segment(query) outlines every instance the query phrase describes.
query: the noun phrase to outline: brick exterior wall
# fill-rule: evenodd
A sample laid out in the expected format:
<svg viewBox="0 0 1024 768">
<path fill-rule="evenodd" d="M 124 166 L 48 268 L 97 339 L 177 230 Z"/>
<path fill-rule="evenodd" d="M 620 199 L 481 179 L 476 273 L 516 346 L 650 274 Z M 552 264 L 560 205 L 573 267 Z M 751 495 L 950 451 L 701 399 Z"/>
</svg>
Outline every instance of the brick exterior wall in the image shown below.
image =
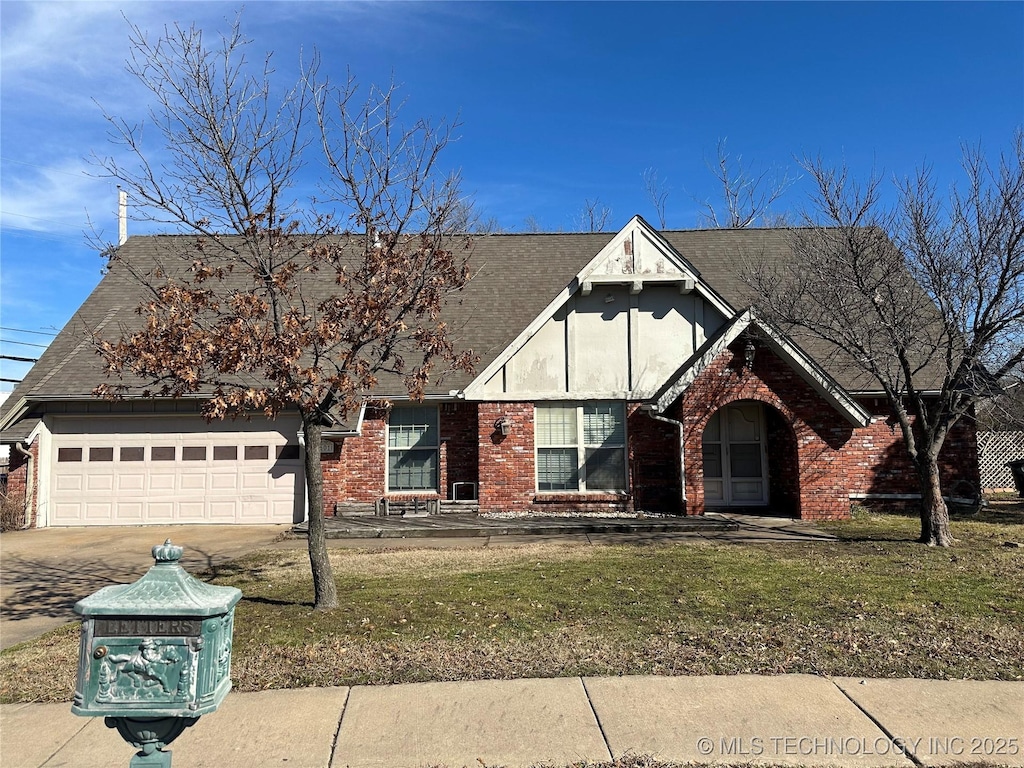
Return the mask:
<svg viewBox="0 0 1024 768">
<path fill-rule="evenodd" d="M 535 490 L 534 425 L 534 404 L 529 403 L 479 403 L 478 408 L 478 453 L 480 485 L 479 500 L 481 512 L 532 512 Z M 495 423 L 502 418 L 509 419 L 511 426 L 508 435 L 503 435 L 495 429 Z"/>
<path fill-rule="evenodd" d="M 440 472 L 441 487 L 444 498 L 453 499 L 453 483 L 473 483 L 479 485 L 480 475 L 477 459 L 477 451 L 479 435 L 479 419 L 477 403 L 455 402 L 441 404 L 439 418 L 441 438 L 441 457 Z"/>
<path fill-rule="evenodd" d="M 331 454 L 323 454 L 325 514 L 332 514 L 335 504 L 372 504 L 386 496 L 387 470 L 386 460 L 387 414 L 383 409 L 367 409 L 362 426 L 362 434 L 357 437 L 330 438 L 336 448 Z M 456 402 L 439 405 L 439 430 L 440 434 L 439 467 L 441 494 L 426 492 L 392 494 L 396 498 L 450 498 L 452 484 L 456 482 L 478 483 L 479 479 L 476 457 L 477 443 L 477 407 L 475 403 Z"/>
<path fill-rule="evenodd" d="M 849 517 L 849 494 L 916 494 L 916 477 L 906 453 L 898 425 L 886 417 L 887 407 L 882 400 L 862 403 L 872 416 L 871 424 L 859 429 L 849 423 L 793 370 L 764 346 L 758 349 L 752 370 L 743 369 L 743 340 L 738 340 L 692 383 L 669 414 L 684 422 L 686 465 L 686 514 L 703 514 L 705 510 L 702 476 L 702 436 L 709 417 L 719 408 L 737 401 L 756 401 L 765 405 L 771 505 L 777 511 L 805 519 L 835 519 Z M 950 433 L 941 455 L 944 489 L 953 494 L 958 486 L 978 485 L 974 423 L 964 420 Z"/>
<path fill-rule="evenodd" d="M 15 503 L 20 504 L 23 514 L 22 524 L 34 527 L 37 523 L 38 501 L 38 469 L 39 443 L 37 439 L 27 448 L 33 457 L 32 465 L 33 469 L 31 478 L 28 477 L 28 459 L 12 446 L 10 451 L 9 458 L 7 489 L 7 497 Z M 32 497 L 35 501 L 32 509 L 25 509 L 27 492 L 30 485 L 33 491 Z"/>
<path fill-rule="evenodd" d="M 642 511 L 697 515 L 706 512 L 703 492 L 702 437 L 708 420 L 715 411 L 737 401 L 758 401 L 764 408 L 771 512 L 809 519 L 835 519 L 849 516 L 851 494 L 916 494 L 916 476 L 904 450 L 901 432 L 881 398 L 861 402 L 872 418 L 868 427 L 856 428 L 767 347 L 759 347 L 751 370 L 743 368 L 742 339 L 726 351 L 691 384 L 667 415 L 683 423 L 684 473 L 681 479 L 679 453 L 680 435 L 677 426 L 654 419 L 635 403 L 627 405 L 628 492 L 624 494 L 536 492 L 533 402 L 439 404 L 441 493 L 393 494 L 391 498 L 450 498 L 453 482 L 478 483 L 479 511 L 547 514 Z M 362 437 L 335 440 L 335 452 L 324 456 L 325 508 L 330 515 L 335 502 L 372 504 L 386 495 L 386 412 L 370 409 L 364 417 Z M 974 423 L 965 419 L 949 434 L 941 458 L 944 490 L 951 495 L 966 495 L 979 484 Z M 502 417 L 512 424 L 508 435 L 502 435 L 494 426 Z M 684 481 L 687 501 L 681 501 Z"/>
<path fill-rule="evenodd" d="M 332 453 L 322 455 L 325 513 L 332 514 L 334 503 L 372 503 L 382 497 L 386 480 L 386 455 L 384 450 L 386 438 L 386 414 L 383 410 L 368 408 L 364 416 L 361 437 L 328 438 L 336 447 Z"/>
<path fill-rule="evenodd" d="M 850 493 L 863 494 L 905 494 L 918 492 L 914 468 L 907 454 L 900 427 L 883 399 L 863 400 L 861 404 L 872 416 L 871 425 L 858 430 L 844 451 L 849 458 L 846 468 Z M 981 481 L 977 456 L 977 434 L 973 419 L 965 417 L 957 423 L 946 437 L 939 459 L 943 493 L 950 496 L 970 497 L 978 493 Z"/>
<path fill-rule="evenodd" d="M 682 506 L 681 497 L 682 491 L 679 454 L 680 448 L 680 436 L 678 427 L 655 419 L 641 410 L 635 403 L 630 409 L 627 424 L 627 432 L 629 439 L 630 488 L 633 495 L 633 504 L 637 510 L 670 514 L 678 514 Z"/>
</svg>

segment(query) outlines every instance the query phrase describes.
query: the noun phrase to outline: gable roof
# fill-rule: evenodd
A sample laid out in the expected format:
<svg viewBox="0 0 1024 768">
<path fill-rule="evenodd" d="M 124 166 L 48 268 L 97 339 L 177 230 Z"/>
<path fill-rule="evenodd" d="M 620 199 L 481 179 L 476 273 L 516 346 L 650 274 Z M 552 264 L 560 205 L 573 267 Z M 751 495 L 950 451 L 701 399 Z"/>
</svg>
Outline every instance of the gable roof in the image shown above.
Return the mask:
<svg viewBox="0 0 1024 768">
<path fill-rule="evenodd" d="M 679 369 L 653 398 L 652 409 L 663 414 L 702 372 L 708 368 L 742 333 L 754 326 L 759 332 L 759 340 L 768 347 L 806 382 L 827 402 L 854 426 L 863 427 L 870 423 L 870 414 L 852 398 L 844 388 L 818 364 L 782 333 L 758 316 L 754 308 L 748 308 L 706 341 Z"/>
<path fill-rule="evenodd" d="M 500 353 L 483 365 L 483 356 L 477 375 L 467 387 L 467 391 L 480 390 L 564 305 L 579 289 L 586 295 L 592 291 L 594 285 L 629 285 L 637 292 L 645 282 L 681 284 L 683 290 L 694 290 L 727 318 L 735 315 L 736 309 L 700 277 L 700 272 L 638 214 L 600 248 L 545 306 L 543 310 L 530 319 L 516 336 L 502 344 Z"/>
<path fill-rule="evenodd" d="M 475 369 L 482 374 L 544 315 L 589 279 L 602 279 L 599 269 L 628 236 L 642 235 L 651 248 L 665 258 L 666 269 L 677 270 L 679 279 L 692 275 L 695 289 L 730 318 L 751 301 L 741 276 L 744 266 L 756 258 L 783 260 L 791 257 L 791 229 L 696 230 L 657 231 L 637 215 L 618 233 L 495 234 L 473 237 L 470 259 L 471 279 L 463 291 L 455 295 L 444 313 L 457 349 L 471 349 L 480 359 Z M 191 247 L 196 238 L 185 234 L 131 237 L 120 249 L 121 259 L 115 263 L 0 410 L 0 426 L 8 427 L 35 402 L 50 400 L 92 399 L 91 390 L 105 381 L 100 360 L 89 341 L 92 331 L 112 338 L 138 321 L 135 310 L 142 298 L 142 289 L 123 264 L 160 265 L 162 255 Z M 847 391 L 877 391 L 878 387 L 819 341 L 798 339 L 801 349 Z M 453 390 L 463 390 L 477 377 L 458 371 L 433 382 L 427 396 L 445 397 Z M 384 378 L 375 394 L 397 396 L 404 393 L 399 380 Z"/>
</svg>

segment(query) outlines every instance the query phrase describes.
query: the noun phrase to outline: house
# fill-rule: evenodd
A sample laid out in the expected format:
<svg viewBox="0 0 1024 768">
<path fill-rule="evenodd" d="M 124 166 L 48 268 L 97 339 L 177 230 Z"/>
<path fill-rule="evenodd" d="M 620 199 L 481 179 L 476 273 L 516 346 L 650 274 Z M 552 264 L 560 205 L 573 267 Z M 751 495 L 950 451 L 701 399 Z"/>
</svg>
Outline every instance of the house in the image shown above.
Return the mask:
<svg viewBox="0 0 1024 768">
<path fill-rule="evenodd" d="M 460 347 L 480 355 L 475 374 L 457 374 L 434 385 L 419 404 L 385 383 L 373 396 L 393 398 L 390 409 L 367 404 L 349 423 L 328 427 L 322 460 L 327 514 L 472 510 L 532 513 L 593 512 L 699 514 L 718 506 L 820 519 L 846 517 L 854 500 L 913 499 L 916 483 L 897 427 L 877 386 L 818 343 L 797 344 L 747 308 L 740 270 L 751 255 L 784 261 L 792 251 L 788 230 L 658 231 L 636 216 L 617 234 L 495 234 L 475 239 L 471 259 L 473 278 L 445 314 Z M 39 526 L 294 522 L 306 514 L 298 416 L 205 423 L 197 401 L 137 397 L 115 402 L 97 400 L 90 392 L 105 379 L 88 333 L 110 334 L 132 318 L 140 297 L 138 285 L 115 264 L 0 411 L 0 439 L 12 445 L 11 490 L 24 495 L 30 523 Z M 948 438 L 942 460 L 946 489 L 978 485 L 974 426 L 962 423 Z M 126 258 L 146 260 L 185 241 L 172 236 L 131 237 L 123 247 Z"/>
</svg>

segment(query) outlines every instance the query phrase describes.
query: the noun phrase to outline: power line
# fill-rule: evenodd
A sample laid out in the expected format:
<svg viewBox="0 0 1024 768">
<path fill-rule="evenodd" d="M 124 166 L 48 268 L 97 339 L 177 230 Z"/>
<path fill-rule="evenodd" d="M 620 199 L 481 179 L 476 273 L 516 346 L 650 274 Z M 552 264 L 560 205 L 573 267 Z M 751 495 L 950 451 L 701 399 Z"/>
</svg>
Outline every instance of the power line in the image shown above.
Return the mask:
<svg viewBox="0 0 1024 768">
<path fill-rule="evenodd" d="M 61 242 L 75 243 L 87 246 L 84 236 L 76 236 L 69 234 L 48 233 L 40 230 L 33 230 L 28 228 L 6 225 L 1 228 L 6 236 L 7 235 L 18 237 L 33 238 Z"/>
<path fill-rule="evenodd" d="M 57 226 L 72 229 L 76 229 L 81 225 L 77 224 L 73 224 L 56 220 L 32 216 L 11 211 L 0 210 L 0 215 L 16 217 L 33 221 L 37 221 L 57 225 Z"/>
<path fill-rule="evenodd" d="M 18 362 L 22 362 L 33 363 L 38 362 L 38 358 L 33 358 L 21 357 L 5 355 L 0 355 L 0 360 L 6 360 Z"/>
<path fill-rule="evenodd" d="M 14 163 L 42 170 L 51 173 L 57 173 L 78 178 L 98 178 L 82 171 L 76 173 L 60 170 L 51 166 L 43 166 L 17 159 L 0 156 L 0 161 L 7 163 Z"/>
<path fill-rule="evenodd" d="M 55 332 L 46 332 L 42 331 L 0 326 L 0 330 L 39 335 L 44 335 L 53 337 L 58 334 Z"/>
<path fill-rule="evenodd" d="M 18 345 L 35 347 L 43 349 L 47 349 L 48 345 L 40 344 L 11 340 L 4 339 L 0 339 L 0 343 L 7 344 L 13 344 Z"/>
</svg>

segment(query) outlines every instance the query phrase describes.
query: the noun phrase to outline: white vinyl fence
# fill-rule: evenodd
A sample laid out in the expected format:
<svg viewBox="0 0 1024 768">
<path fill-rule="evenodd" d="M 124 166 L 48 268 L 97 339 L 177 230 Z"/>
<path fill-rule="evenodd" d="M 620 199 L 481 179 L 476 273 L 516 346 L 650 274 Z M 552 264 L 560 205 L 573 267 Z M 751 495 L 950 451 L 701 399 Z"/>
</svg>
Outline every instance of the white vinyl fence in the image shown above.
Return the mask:
<svg viewBox="0 0 1024 768">
<path fill-rule="evenodd" d="M 1008 462 L 1024 458 L 1024 431 L 980 431 L 978 435 L 979 464 L 982 488 L 988 490 L 1002 489 L 1013 490 L 1014 485 L 1010 469 L 1004 465 Z"/>
</svg>

